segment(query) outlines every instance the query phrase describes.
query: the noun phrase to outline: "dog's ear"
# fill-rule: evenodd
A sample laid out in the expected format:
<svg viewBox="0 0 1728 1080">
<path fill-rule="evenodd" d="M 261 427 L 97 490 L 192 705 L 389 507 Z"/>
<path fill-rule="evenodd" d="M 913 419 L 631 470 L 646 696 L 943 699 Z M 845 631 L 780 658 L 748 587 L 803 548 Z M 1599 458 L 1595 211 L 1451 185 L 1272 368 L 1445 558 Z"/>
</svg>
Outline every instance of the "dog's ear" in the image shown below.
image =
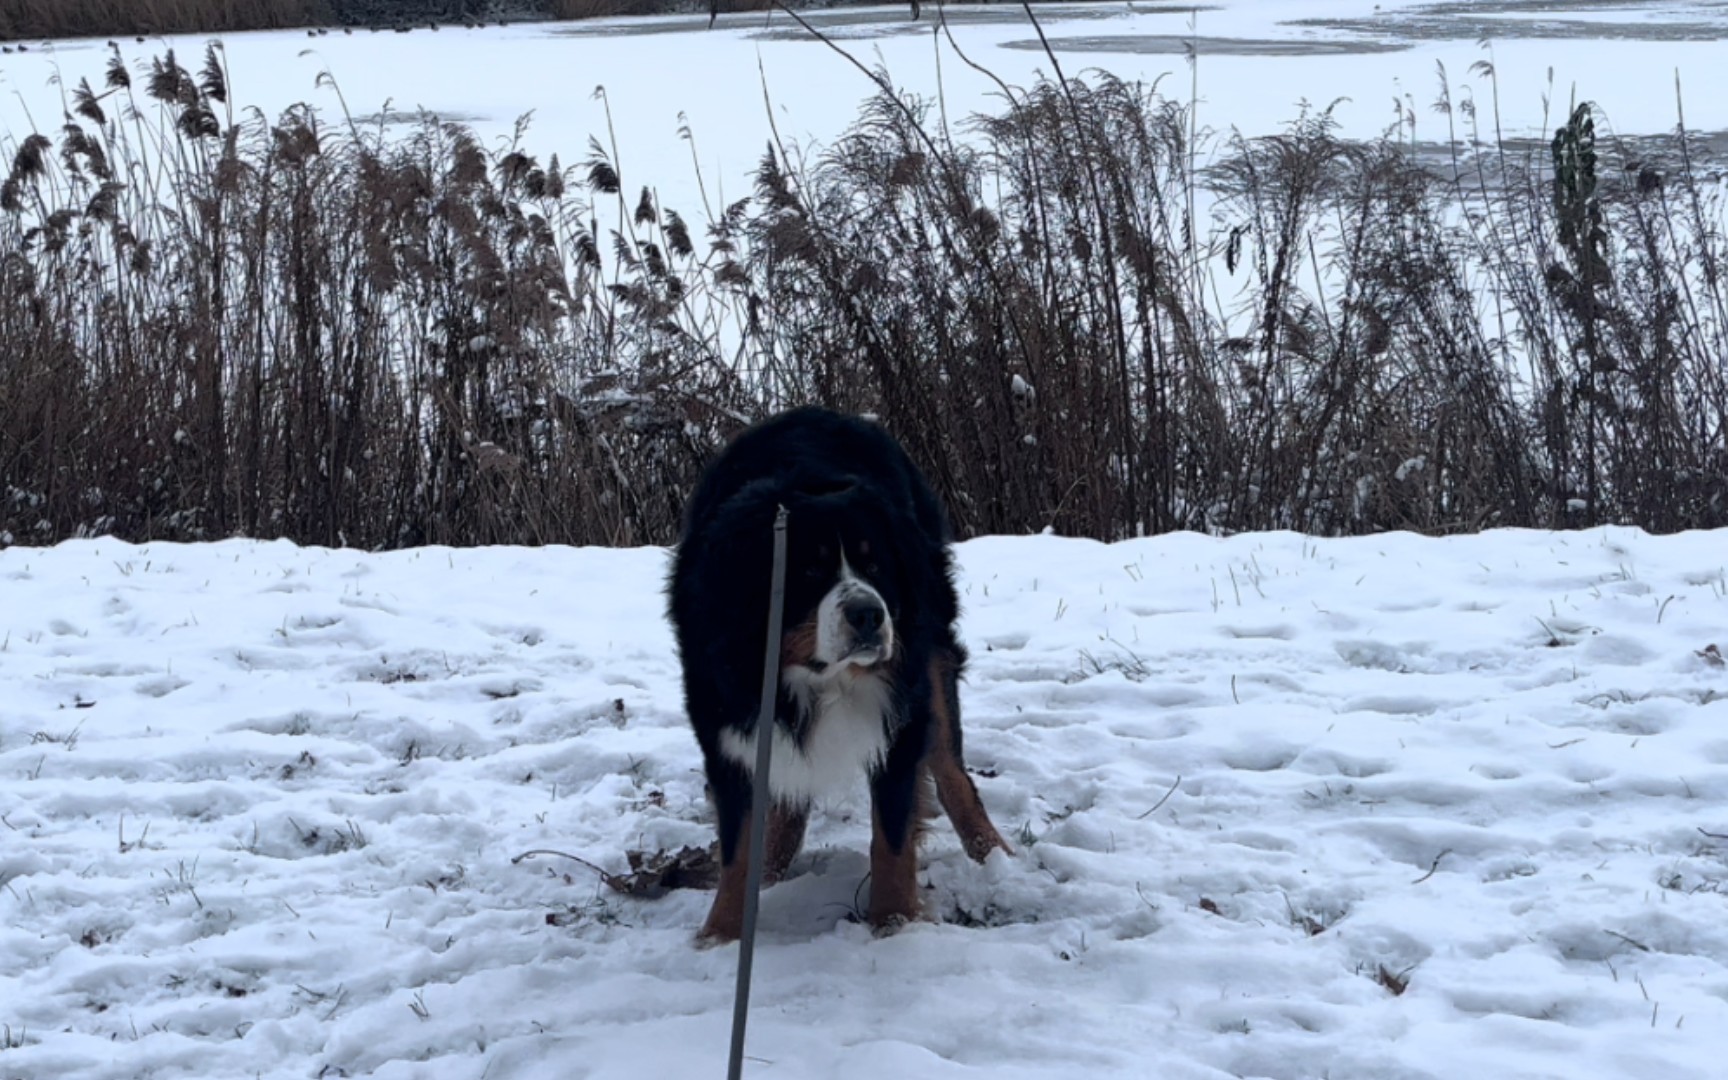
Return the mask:
<svg viewBox="0 0 1728 1080">
<path fill-rule="evenodd" d="M 829 512 L 846 509 L 856 499 L 862 488 L 862 482 L 858 477 L 848 474 L 822 474 L 797 483 L 793 488 L 793 510 L 801 506 L 809 510 L 820 512 Z"/>
<path fill-rule="evenodd" d="M 774 523 L 780 503 L 776 483 L 763 479 L 746 484 L 717 507 L 707 524 L 698 534 L 707 551 L 717 555 L 723 552 L 729 560 L 743 558 L 752 569 L 759 560 L 764 572 L 771 565 Z M 734 565 L 730 569 L 720 568 L 723 573 L 737 574 L 745 568 Z M 699 558 L 705 557 L 705 552 L 692 552 Z"/>
<path fill-rule="evenodd" d="M 777 487 L 769 481 L 756 481 L 741 488 L 711 510 L 697 528 L 691 529 L 678 553 L 678 574 L 681 579 L 698 584 L 702 608 L 722 614 L 738 631 L 709 637 L 698 644 L 718 670 L 759 668 L 771 594 L 775 518 L 780 501 Z"/>
<path fill-rule="evenodd" d="M 859 477 L 849 474 L 844 474 L 832 477 L 815 487 L 813 494 L 838 496 L 849 495 L 861 487 L 863 482 Z"/>
</svg>

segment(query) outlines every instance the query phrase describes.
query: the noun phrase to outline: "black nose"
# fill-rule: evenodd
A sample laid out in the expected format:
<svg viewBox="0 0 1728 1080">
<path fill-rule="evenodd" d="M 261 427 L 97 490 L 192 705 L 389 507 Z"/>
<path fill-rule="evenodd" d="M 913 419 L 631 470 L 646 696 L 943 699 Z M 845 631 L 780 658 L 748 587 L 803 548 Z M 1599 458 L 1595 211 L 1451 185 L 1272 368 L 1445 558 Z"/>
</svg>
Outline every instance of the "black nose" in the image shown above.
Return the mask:
<svg viewBox="0 0 1728 1080">
<path fill-rule="evenodd" d="M 869 600 L 853 600 L 847 602 L 843 608 L 844 618 L 856 637 L 863 642 L 875 639 L 879 634 L 885 618 L 885 611 L 879 603 Z"/>
</svg>

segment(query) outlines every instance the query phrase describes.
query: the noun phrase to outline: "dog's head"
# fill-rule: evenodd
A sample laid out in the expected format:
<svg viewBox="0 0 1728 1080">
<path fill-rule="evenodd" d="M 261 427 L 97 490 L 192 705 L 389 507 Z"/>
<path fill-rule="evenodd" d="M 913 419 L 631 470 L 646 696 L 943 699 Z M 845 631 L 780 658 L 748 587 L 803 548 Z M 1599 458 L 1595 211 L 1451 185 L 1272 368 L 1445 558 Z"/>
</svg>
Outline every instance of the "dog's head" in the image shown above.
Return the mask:
<svg viewBox="0 0 1728 1080">
<path fill-rule="evenodd" d="M 803 493 L 790 506 L 782 663 L 789 668 L 802 667 L 817 675 L 853 668 L 866 670 L 893 663 L 899 642 L 897 634 L 906 589 L 891 512 L 867 485 L 844 481 L 829 489 Z"/>
</svg>

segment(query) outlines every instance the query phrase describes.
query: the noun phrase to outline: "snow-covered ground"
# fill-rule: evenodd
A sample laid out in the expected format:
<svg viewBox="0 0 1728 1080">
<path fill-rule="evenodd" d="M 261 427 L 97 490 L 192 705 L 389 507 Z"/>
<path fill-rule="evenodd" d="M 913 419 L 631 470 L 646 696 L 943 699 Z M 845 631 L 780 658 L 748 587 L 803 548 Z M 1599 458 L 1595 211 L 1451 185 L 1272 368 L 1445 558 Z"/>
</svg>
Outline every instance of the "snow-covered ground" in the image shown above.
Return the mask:
<svg viewBox="0 0 1728 1080">
<path fill-rule="evenodd" d="M 1578 533 L 1501 532 L 1456 539 L 1177 535 L 1111 545 L 1051 537 L 981 539 L 961 545 L 968 751 L 984 800 L 1019 852 L 974 866 L 944 825 L 925 844 L 929 922 L 879 940 L 850 918 L 868 864 L 864 792 L 818 813 L 792 879 L 765 892 L 747 1075 L 763 1077 L 1554 1078 L 1720 1078 L 1728 1039 L 1728 536 L 1609 529 Z M 707 894 L 625 898 L 576 861 L 527 851 L 552 848 L 622 873 L 628 852 L 707 844 L 712 834 L 660 598 L 663 550 L 428 549 L 380 555 L 250 542 L 135 546 L 104 539 L 0 553 L 0 1075 L 10 1078 L 718 1076 L 724 1066 L 736 948 L 693 949 Z"/>
</svg>

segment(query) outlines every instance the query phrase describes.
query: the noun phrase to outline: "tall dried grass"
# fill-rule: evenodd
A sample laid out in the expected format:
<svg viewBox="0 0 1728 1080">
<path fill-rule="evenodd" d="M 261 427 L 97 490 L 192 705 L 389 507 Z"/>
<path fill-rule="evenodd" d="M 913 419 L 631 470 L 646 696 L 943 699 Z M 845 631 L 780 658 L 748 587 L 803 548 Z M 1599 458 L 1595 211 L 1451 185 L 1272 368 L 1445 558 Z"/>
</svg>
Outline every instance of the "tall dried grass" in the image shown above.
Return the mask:
<svg viewBox="0 0 1728 1080">
<path fill-rule="evenodd" d="M 622 187 L 611 151 L 595 142 L 573 166 L 514 146 L 489 152 L 465 129 L 426 116 L 404 130 L 327 120 L 304 106 L 271 120 L 231 104 L 219 48 L 194 72 L 169 53 L 135 77 L 114 55 L 102 90 L 79 85 L 65 129 L 6 142 L 0 201 L 0 538 L 26 544 L 103 531 L 137 539 L 253 535 L 379 548 L 424 543 L 667 543 L 700 463 L 739 425 L 783 405 L 811 400 L 878 414 L 935 478 L 963 535 L 1044 529 L 1109 538 L 1181 528 L 1342 533 L 1630 522 L 1661 530 L 1721 525 L 1728 517 L 1722 197 L 1687 133 L 1630 146 L 1599 138 L 1587 105 L 1563 117 L 1550 144 L 1524 146 L 1477 130 L 1474 112 L 1436 156 L 1398 130 L 1367 144 L 1342 140 L 1323 111 L 1265 139 L 1208 140 L 1188 105 L 1101 75 L 1007 91 L 1003 110 L 954 133 L 923 104 L 883 91 L 840 142 L 813 160 L 780 146 L 763 157 L 755 193 L 701 226 Z"/>
<path fill-rule="evenodd" d="M 927 116 L 888 95 L 878 98 L 846 139 L 791 184 L 776 159 L 764 163 L 755 229 L 757 296 L 775 298 L 776 390 L 881 413 L 938 472 L 967 533 L 1039 529 L 1112 537 L 1179 528 L 1222 530 L 1289 528 L 1331 534 L 1407 528 L 1438 533 L 1500 525 L 1567 526 L 1618 520 L 1667 531 L 1728 521 L 1727 402 L 1722 369 L 1724 205 L 1686 132 L 1632 146 L 1599 143 L 1588 105 L 1567 116 L 1549 146 L 1516 146 L 1473 128 L 1424 153 L 1402 128 L 1368 144 L 1341 140 L 1326 112 L 1301 117 L 1279 135 L 1196 148 L 1189 107 L 1102 75 L 1032 87 L 963 142 L 927 131 Z"/>
<path fill-rule="evenodd" d="M 335 20 L 338 0 L 10 0 L 0 7 L 0 40 L 28 40 L 194 32 L 217 33 L 314 25 Z"/>
<path fill-rule="evenodd" d="M 138 82 L 115 55 L 103 93 L 81 84 L 59 142 L 34 133 L 8 149 L 13 162 L 0 196 L 0 530 L 28 542 L 93 531 L 133 536 L 211 537 L 236 533 L 368 546 L 499 541 L 637 543 L 660 538 L 677 511 L 676 487 L 697 465 L 706 446 L 687 432 L 687 420 L 739 397 L 736 379 L 715 361 L 711 304 L 687 225 L 646 197 L 610 233 L 598 233 L 574 177 L 616 202 L 618 174 L 598 144 L 578 168 L 538 160 L 519 148 L 489 153 L 464 128 L 425 117 L 403 134 L 326 120 L 304 107 L 270 121 L 228 103 L 221 51 L 213 46 L 196 74 L 168 53 Z"/>
<path fill-rule="evenodd" d="M 68 38 L 201 33 L 215 34 L 257 30 L 339 25 L 405 28 L 440 22 L 464 23 L 492 18 L 521 18 L 563 20 L 657 14 L 679 11 L 728 12 L 765 10 L 771 0 L 9 0 L 0 7 L 0 41 L 64 40 Z"/>
<path fill-rule="evenodd" d="M 773 6 L 773 0 L 535 0 L 536 9 L 547 18 L 555 20 L 577 20 L 593 18 L 661 14 L 685 11 L 724 13 L 763 11 Z"/>
</svg>

